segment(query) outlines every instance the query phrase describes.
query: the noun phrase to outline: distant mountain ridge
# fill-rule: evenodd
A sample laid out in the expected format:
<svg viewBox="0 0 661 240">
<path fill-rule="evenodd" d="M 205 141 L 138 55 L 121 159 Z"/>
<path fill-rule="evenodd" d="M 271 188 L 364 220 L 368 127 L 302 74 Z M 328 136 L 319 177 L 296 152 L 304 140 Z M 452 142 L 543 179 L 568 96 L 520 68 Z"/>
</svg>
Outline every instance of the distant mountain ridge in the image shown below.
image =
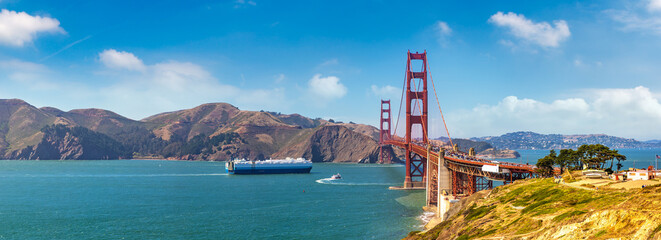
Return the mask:
<svg viewBox="0 0 661 240">
<path fill-rule="evenodd" d="M 368 125 L 349 123 L 335 123 L 320 119 L 312 119 L 296 114 L 284 114 L 261 111 L 245 111 L 226 103 L 207 103 L 194 108 L 157 114 L 138 121 L 127 118 L 113 112 L 101 109 L 77 109 L 66 112 L 52 107 L 37 108 L 19 99 L 0 99 L 0 159 L 91 159 L 161 158 L 189 160 L 227 160 L 236 158 L 257 159 L 266 159 L 272 157 L 304 157 L 317 162 L 376 162 L 378 154 L 378 129 Z"/>
<path fill-rule="evenodd" d="M 613 148 L 656 148 L 661 147 L 661 143 L 657 141 L 651 141 L 643 142 L 632 139 L 618 137 L 601 134 L 568 135 L 554 134 L 543 134 L 527 131 L 522 131 L 518 132 L 509 133 L 499 136 L 492 136 L 471 138 L 471 140 L 487 142 L 497 148 L 504 149 L 526 150 L 527 149 L 563 149 L 570 148 L 574 149 L 585 144 L 601 144 Z"/>
<path fill-rule="evenodd" d="M 457 145 L 459 151 L 468 152 L 470 148 L 474 148 L 476 153 L 478 157 L 489 158 L 516 158 L 521 157 L 519 153 L 513 150 L 504 149 L 495 147 L 488 143 L 484 141 L 478 141 L 467 139 L 454 138 L 456 139 L 452 139 L 452 143 Z M 449 145 L 450 141 L 448 137 L 438 137 L 433 140 L 441 141 L 443 145 Z"/>
</svg>

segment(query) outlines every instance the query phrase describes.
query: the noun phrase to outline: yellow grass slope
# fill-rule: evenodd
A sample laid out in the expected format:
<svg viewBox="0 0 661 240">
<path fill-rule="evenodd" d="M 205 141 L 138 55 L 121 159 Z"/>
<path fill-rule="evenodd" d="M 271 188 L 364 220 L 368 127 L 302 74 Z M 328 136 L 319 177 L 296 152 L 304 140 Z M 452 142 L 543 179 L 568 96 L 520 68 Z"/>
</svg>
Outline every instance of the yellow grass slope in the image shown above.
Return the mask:
<svg viewBox="0 0 661 240">
<path fill-rule="evenodd" d="M 493 189 L 463 200 L 461 209 L 447 221 L 424 233 L 413 232 L 405 239 L 661 239 L 661 185 L 631 190 L 613 189 L 587 190 L 554 183 L 553 179 L 531 179 Z"/>
</svg>

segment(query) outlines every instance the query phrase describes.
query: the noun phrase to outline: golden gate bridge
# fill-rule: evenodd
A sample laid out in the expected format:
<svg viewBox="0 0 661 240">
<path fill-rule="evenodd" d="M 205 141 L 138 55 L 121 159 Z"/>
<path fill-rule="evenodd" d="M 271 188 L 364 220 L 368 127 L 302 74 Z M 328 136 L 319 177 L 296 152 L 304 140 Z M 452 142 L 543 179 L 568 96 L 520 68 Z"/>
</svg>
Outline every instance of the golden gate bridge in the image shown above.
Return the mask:
<svg viewBox="0 0 661 240">
<path fill-rule="evenodd" d="M 379 162 L 384 163 L 391 163 L 393 156 L 392 146 L 399 147 L 405 151 L 406 176 L 402 187 L 391 187 L 391 189 L 426 189 L 426 206 L 437 208 L 441 217 L 449 208 L 449 200 L 470 195 L 478 191 L 493 188 L 493 180 L 502 181 L 507 184 L 519 179 L 536 177 L 535 166 L 530 165 L 489 160 L 477 157 L 473 148 L 466 152 L 460 151 L 458 146 L 453 144 L 440 107 L 434 83 L 429 70 L 426 51 L 422 53 L 407 51 L 407 59 L 406 76 L 396 125 L 399 124 L 402 103 L 405 95 L 405 132 L 404 137 L 397 136 L 397 126 L 391 132 L 391 107 L 390 100 L 381 100 L 380 136 L 379 143 L 380 147 Z M 430 80 L 448 138 L 450 145 L 428 140 L 428 134 L 428 76 Z M 411 137 L 413 128 L 420 129 L 422 136 L 418 138 Z M 421 64 L 421 71 L 412 71 L 412 64 Z"/>
</svg>

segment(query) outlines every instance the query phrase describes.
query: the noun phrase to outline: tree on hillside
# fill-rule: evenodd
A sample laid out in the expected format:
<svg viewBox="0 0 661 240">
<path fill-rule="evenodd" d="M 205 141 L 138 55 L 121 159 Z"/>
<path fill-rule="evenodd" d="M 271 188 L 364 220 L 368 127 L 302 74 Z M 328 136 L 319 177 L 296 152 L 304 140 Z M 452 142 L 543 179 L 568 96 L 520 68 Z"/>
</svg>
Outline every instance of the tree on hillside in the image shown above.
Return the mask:
<svg viewBox="0 0 661 240">
<path fill-rule="evenodd" d="M 557 158 L 555 150 L 550 150 L 550 151 L 549 155 L 548 155 L 543 158 L 539 159 L 538 160 L 536 164 L 537 168 L 537 173 L 544 177 L 549 177 L 553 175 L 553 167 L 556 162 L 556 158 Z"/>
<path fill-rule="evenodd" d="M 612 150 L 604 145 L 598 144 L 592 145 L 582 145 L 577 149 L 577 153 L 581 162 L 589 168 L 599 168 L 604 169 L 609 159 L 611 163 L 609 169 L 612 171 L 614 160 L 618 159 L 618 172 L 621 166 L 620 162 L 626 160 L 626 156 L 619 154 L 617 150 Z"/>
<path fill-rule="evenodd" d="M 539 159 L 537 165 L 544 174 L 555 165 L 559 166 L 561 173 L 566 169 L 572 169 L 576 170 L 581 169 L 584 167 L 606 169 L 607 172 L 612 172 L 613 165 L 615 160 L 619 161 L 616 164 L 618 172 L 622 166 L 621 161 L 626 160 L 626 156 L 622 155 L 616 150 L 612 150 L 605 146 L 600 144 L 596 144 L 592 145 L 582 145 L 577 150 L 567 149 L 562 149 L 557 156 L 555 150 L 551 150 L 550 154 L 541 159 Z M 606 168 L 607 161 L 610 161 L 610 167 Z M 553 159 L 553 163 L 549 162 Z M 543 166 L 547 169 L 542 169 Z"/>
<path fill-rule="evenodd" d="M 578 156 L 577 152 L 572 149 L 561 149 L 559 154 L 558 155 L 555 159 L 555 164 L 559 166 L 560 170 L 561 175 L 565 169 L 573 165 L 575 169 L 577 166 L 580 166 L 580 162 L 578 160 Z"/>
</svg>

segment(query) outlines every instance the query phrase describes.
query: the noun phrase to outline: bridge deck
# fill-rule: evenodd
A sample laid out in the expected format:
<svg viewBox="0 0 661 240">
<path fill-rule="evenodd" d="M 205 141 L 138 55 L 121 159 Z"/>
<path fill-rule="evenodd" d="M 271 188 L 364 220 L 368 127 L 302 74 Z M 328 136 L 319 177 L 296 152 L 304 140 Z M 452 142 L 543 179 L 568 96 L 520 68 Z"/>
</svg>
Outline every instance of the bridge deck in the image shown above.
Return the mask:
<svg viewBox="0 0 661 240">
<path fill-rule="evenodd" d="M 507 169 L 513 172 L 534 173 L 536 166 L 532 165 L 522 164 L 507 162 L 500 162 L 502 161 L 495 162 L 490 160 L 473 157 L 461 152 L 446 152 L 445 159 L 452 162 L 476 166 L 476 167 L 485 165 L 498 166 L 503 169 Z M 396 140 L 387 140 L 382 143 L 398 146 L 404 149 L 410 148 L 410 150 L 422 156 L 427 156 L 427 147 L 420 143 L 413 143 L 408 146 L 405 142 Z M 430 157 L 429 161 L 432 163 L 437 164 L 438 156 L 438 151 L 432 151 L 429 152 Z M 440 148 L 437 146 L 433 146 L 433 148 Z"/>
</svg>

